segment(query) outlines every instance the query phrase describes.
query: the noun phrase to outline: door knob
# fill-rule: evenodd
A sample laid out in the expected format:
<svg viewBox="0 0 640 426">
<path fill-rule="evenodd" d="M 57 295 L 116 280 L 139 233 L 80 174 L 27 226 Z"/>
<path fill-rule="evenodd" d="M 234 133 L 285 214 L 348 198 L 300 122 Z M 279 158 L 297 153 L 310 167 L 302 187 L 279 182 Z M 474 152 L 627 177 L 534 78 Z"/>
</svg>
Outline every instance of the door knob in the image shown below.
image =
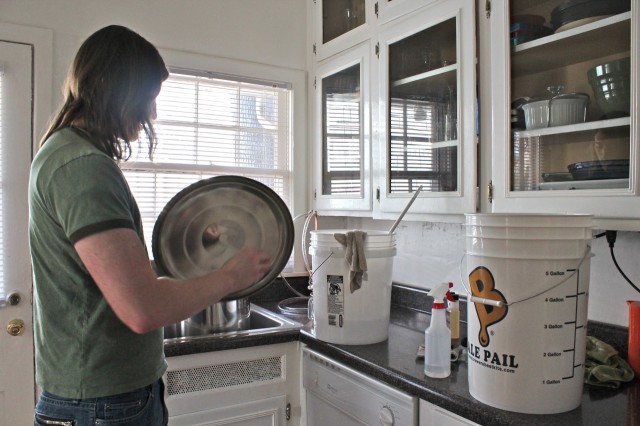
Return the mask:
<svg viewBox="0 0 640 426">
<path fill-rule="evenodd" d="M 9 321 L 6 328 L 7 331 L 9 335 L 16 336 L 20 335 L 24 332 L 25 326 L 25 325 L 23 321 L 19 319 L 14 319 Z"/>
</svg>

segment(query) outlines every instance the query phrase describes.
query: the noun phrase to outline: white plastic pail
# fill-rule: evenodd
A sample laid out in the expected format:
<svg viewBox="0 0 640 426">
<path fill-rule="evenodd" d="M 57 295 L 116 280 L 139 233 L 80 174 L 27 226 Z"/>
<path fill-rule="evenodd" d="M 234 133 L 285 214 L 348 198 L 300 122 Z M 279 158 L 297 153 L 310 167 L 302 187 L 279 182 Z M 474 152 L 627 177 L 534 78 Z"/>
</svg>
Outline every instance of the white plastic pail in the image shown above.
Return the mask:
<svg viewBox="0 0 640 426">
<path fill-rule="evenodd" d="M 468 300 L 468 377 L 470 394 L 481 402 L 501 409 L 530 414 L 549 414 L 569 411 L 579 406 L 582 397 L 586 343 L 587 304 L 590 269 L 590 241 L 592 237 L 592 217 L 588 215 L 481 214 L 466 215 L 465 233 L 467 286 L 472 296 L 502 302 L 501 307 Z"/>
<path fill-rule="evenodd" d="M 350 345 L 371 344 L 386 340 L 388 336 L 392 282 L 393 258 L 396 254 L 395 235 L 382 231 L 365 231 L 364 252 L 367 264 L 367 272 L 363 274 L 362 286 L 352 293 L 350 289 L 350 267 L 345 258 L 345 247 L 335 239 L 334 234 L 349 232 L 345 230 L 318 230 L 311 232 L 309 252 L 312 264 L 313 304 L 314 332 L 317 338 L 326 342 Z"/>
</svg>

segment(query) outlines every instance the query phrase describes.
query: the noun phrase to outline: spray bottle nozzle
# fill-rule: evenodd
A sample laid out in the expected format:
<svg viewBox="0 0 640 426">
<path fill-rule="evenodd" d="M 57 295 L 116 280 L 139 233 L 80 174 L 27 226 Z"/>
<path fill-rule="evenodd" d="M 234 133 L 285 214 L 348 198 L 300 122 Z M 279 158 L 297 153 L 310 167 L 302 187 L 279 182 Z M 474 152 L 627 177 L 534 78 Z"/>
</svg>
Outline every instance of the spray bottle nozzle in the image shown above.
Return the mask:
<svg viewBox="0 0 640 426">
<path fill-rule="evenodd" d="M 428 295 L 433 297 L 433 308 L 438 309 L 444 309 L 444 300 L 452 296 L 450 296 L 449 288 L 454 284 L 451 283 L 441 283 L 429 291 Z"/>
</svg>

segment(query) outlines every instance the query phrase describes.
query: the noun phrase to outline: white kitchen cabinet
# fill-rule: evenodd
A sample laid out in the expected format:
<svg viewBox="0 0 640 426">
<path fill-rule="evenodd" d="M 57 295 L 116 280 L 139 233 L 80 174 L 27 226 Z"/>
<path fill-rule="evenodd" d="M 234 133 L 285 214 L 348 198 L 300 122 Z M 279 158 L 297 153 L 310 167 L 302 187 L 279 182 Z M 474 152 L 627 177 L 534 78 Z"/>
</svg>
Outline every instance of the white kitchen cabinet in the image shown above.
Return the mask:
<svg viewBox="0 0 640 426">
<path fill-rule="evenodd" d="M 478 425 L 478 424 L 453 413 L 443 409 L 433 404 L 421 399 L 419 403 L 419 426 L 469 426 Z"/>
<path fill-rule="evenodd" d="M 181 426 L 202 425 L 240 425 L 247 426 L 270 425 L 299 425 L 301 409 L 300 400 L 300 369 L 299 342 L 291 342 L 273 345 L 212 352 L 166 358 L 169 366 L 164 378 L 166 386 L 165 397 L 170 416 L 169 425 Z"/>
<path fill-rule="evenodd" d="M 191 426 L 196 425 L 219 426 L 224 425 L 247 426 L 261 426 L 286 425 L 286 415 L 283 407 L 286 405 L 286 398 L 283 394 L 275 397 L 267 398 L 256 401 L 250 401 L 231 406 L 216 408 L 185 414 L 170 417 L 170 426 Z"/>
<path fill-rule="evenodd" d="M 334 2 L 317 0 L 313 13 L 317 49 L 312 64 L 315 85 L 311 90 L 314 155 L 313 160 L 314 207 L 324 214 L 358 215 L 379 218 L 397 217 L 420 185 L 423 190 L 412 206 L 411 213 L 438 214 L 458 214 L 476 212 L 476 168 L 475 13 L 474 2 L 455 0 L 426 2 L 403 0 L 393 5 L 387 1 L 381 7 L 383 19 L 368 19 L 355 28 L 322 44 L 327 17 L 323 7 Z M 362 26 L 362 37 L 355 35 Z"/>
<path fill-rule="evenodd" d="M 374 119 L 374 183 L 379 203 L 374 214 L 394 213 L 402 211 L 418 187 L 422 185 L 422 191 L 411 207 L 411 213 L 437 213 L 458 214 L 476 212 L 476 157 L 475 22 L 474 2 L 459 0 L 434 2 L 414 12 L 382 25 L 378 37 L 379 52 L 378 69 L 377 115 Z"/>
<path fill-rule="evenodd" d="M 316 70 L 314 120 L 314 156 L 315 160 L 314 177 L 314 197 L 316 209 L 324 211 L 331 210 L 342 210 L 370 212 L 372 207 L 371 196 L 371 155 L 370 50 L 369 42 L 365 42 L 320 63 Z"/>
<path fill-rule="evenodd" d="M 636 1 L 631 2 L 631 10 L 595 20 L 589 19 L 559 28 L 554 33 L 526 42 L 514 42 L 510 36 L 510 22 L 513 15 L 541 15 L 549 27 L 553 10 L 561 4 L 563 0 L 492 0 L 487 14 L 482 13 L 478 19 L 490 20 L 490 24 L 478 26 L 485 29 L 479 36 L 487 54 L 480 58 L 480 73 L 492 77 L 483 81 L 482 94 L 491 98 L 482 103 L 490 108 L 483 110 L 483 143 L 491 145 L 491 212 L 591 213 L 596 216 L 596 226 L 611 229 L 640 229 L 640 175 L 638 131 L 640 120 L 638 108 L 638 62 L 640 10 Z M 591 96 L 584 123 L 522 130 L 522 126 L 511 125 L 511 103 L 518 98 L 541 96 L 549 86 L 564 86 L 564 93 L 582 92 Z M 624 85 L 630 98 L 626 111 L 607 111 L 601 107 L 586 73 L 595 66 L 621 58 L 630 58 L 630 78 Z M 583 175 L 570 175 L 569 165 L 585 166 Z M 629 161 L 628 171 L 612 166 Z M 614 89 L 612 96 L 619 96 Z"/>
</svg>

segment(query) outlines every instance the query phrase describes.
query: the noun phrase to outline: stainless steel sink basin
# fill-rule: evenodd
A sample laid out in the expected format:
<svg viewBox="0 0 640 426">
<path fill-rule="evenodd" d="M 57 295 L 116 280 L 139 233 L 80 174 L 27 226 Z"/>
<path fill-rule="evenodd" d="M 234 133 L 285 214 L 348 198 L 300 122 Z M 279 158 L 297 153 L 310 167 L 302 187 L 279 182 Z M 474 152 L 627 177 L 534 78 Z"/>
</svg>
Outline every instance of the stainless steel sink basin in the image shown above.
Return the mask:
<svg viewBox="0 0 640 426">
<path fill-rule="evenodd" d="M 221 332 L 202 335 L 203 334 L 193 335 L 183 335 L 182 329 L 179 323 L 164 327 L 164 334 L 165 340 L 170 339 L 183 339 L 220 338 L 227 338 L 241 336 L 245 336 L 260 335 L 285 331 L 288 330 L 297 330 L 301 328 L 302 324 L 283 317 L 273 313 L 257 305 L 251 304 L 251 309 L 248 326 L 244 329 L 225 332 Z"/>
</svg>

